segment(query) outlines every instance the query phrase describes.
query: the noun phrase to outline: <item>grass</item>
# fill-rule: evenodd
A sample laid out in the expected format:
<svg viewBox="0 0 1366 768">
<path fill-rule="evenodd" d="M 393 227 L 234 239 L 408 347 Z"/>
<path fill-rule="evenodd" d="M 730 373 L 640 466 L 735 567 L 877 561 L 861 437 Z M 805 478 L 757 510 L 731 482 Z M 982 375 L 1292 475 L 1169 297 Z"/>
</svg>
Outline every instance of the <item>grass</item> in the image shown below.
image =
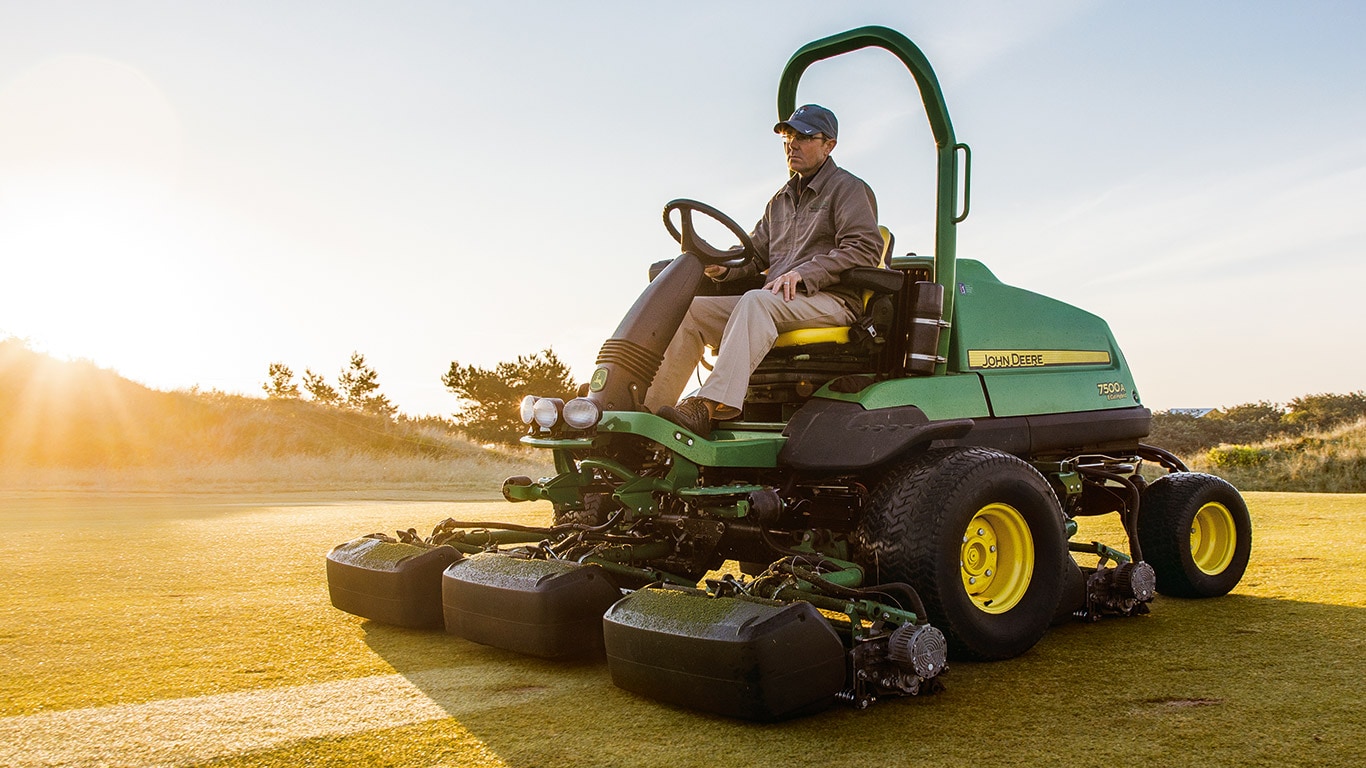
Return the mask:
<svg viewBox="0 0 1366 768">
<path fill-rule="evenodd" d="M 90 468 L 54 467 L 0 468 L 0 491 L 23 492 L 59 491 L 169 493 L 231 493 L 292 492 L 304 494 L 329 493 L 373 493 L 377 490 L 400 493 L 429 492 L 437 498 L 498 498 L 502 481 L 511 475 L 545 476 L 554 474 L 547 452 L 489 450 L 454 458 L 340 451 L 321 455 L 294 454 L 275 457 L 241 457 L 209 462 L 189 461 L 147 466 Z"/>
<path fill-rule="evenodd" d="M 49 489 L 152 492 L 273 490 L 355 490 L 377 488 L 496 494 L 503 478 L 517 474 L 537 475 L 551 473 L 549 454 L 506 447 L 490 448 L 471 443 L 450 421 L 435 417 L 395 418 L 352 411 L 303 400 L 254 398 L 215 392 L 160 392 L 83 361 L 61 361 L 33 351 L 14 339 L 0 339 L 0 489 L 37 491 Z"/>
<path fill-rule="evenodd" d="M 1324 431 L 1276 439 L 1249 445 L 1221 445 L 1193 458 L 1189 463 L 1193 470 L 1218 474 L 1243 490 L 1276 490 L 1314 492 L 1366 492 L 1366 420 Z"/>
<path fill-rule="evenodd" d="M 389 500 L 291 494 L 9 493 L 0 495 L 6 549 L 0 629 L 6 672 L 0 679 L 0 764 L 35 765 L 61 756 L 75 763 L 248 765 L 741 766 L 842 763 L 1041 765 L 1110 762 L 1170 766 L 1298 765 L 1355 766 L 1366 762 L 1366 723 L 1360 697 L 1366 652 L 1366 495 L 1247 494 L 1256 529 L 1252 564 L 1234 595 L 1210 601 L 1158 598 L 1149 617 L 1059 626 L 1025 657 L 993 664 L 954 663 L 941 695 L 884 702 L 862 713 L 843 708 L 783 724 L 758 726 L 660 705 L 614 688 L 603 663 L 556 664 L 478 646 L 445 635 L 376 625 L 336 611 L 328 604 L 322 557 L 333 544 L 364 532 L 431 525 L 446 517 L 537 522 L 549 515 L 545 505 L 431 501 L 427 492 L 391 493 Z M 187 702 L 209 708 L 168 727 L 148 725 Z M 1081 535 L 1110 541 L 1114 527 L 1087 519 Z M 268 696 L 287 697 L 254 715 L 249 703 Z M 391 721 L 372 715 L 396 700 Z"/>
</svg>

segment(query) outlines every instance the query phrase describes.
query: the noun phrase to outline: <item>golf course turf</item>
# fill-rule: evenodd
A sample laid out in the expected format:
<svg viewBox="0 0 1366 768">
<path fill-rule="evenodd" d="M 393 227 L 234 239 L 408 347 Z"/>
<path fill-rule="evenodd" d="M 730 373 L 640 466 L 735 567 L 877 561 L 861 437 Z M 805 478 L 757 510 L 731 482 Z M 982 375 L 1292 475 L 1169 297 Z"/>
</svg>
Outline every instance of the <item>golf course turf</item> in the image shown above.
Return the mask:
<svg viewBox="0 0 1366 768">
<path fill-rule="evenodd" d="M 337 611 L 328 602 L 323 563 L 329 547 L 363 533 L 433 525 L 447 517 L 541 524 L 550 514 L 545 505 L 328 495 L 11 493 L 0 495 L 5 535 L 0 631 L 6 674 L 0 677 L 0 765 L 214 765 L 763 766 L 811 764 L 1244 766 L 1249 765 L 1366 765 L 1366 709 L 1361 696 L 1366 660 L 1366 495 L 1247 493 L 1254 524 L 1253 556 L 1247 574 L 1231 596 L 1206 601 L 1158 597 L 1149 616 L 1059 626 L 1023 657 L 990 664 L 954 663 L 938 695 L 882 702 L 863 712 L 842 708 L 774 725 L 753 725 L 661 705 L 613 687 L 604 662 L 554 663 L 479 646 L 446 635 L 377 625 Z M 1083 518 L 1081 533 L 1117 544 L 1115 526 Z"/>
</svg>

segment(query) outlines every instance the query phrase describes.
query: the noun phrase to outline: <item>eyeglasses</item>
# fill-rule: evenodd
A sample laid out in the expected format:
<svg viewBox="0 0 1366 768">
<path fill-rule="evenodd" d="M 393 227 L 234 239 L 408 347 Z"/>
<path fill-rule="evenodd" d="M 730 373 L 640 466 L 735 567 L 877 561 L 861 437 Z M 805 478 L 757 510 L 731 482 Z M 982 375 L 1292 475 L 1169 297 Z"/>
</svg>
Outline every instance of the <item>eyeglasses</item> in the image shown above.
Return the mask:
<svg viewBox="0 0 1366 768">
<path fill-rule="evenodd" d="M 793 132 L 779 134 L 784 143 L 790 143 L 817 140 L 825 141 L 827 137 L 819 133 L 809 136 L 800 134 Z"/>
</svg>

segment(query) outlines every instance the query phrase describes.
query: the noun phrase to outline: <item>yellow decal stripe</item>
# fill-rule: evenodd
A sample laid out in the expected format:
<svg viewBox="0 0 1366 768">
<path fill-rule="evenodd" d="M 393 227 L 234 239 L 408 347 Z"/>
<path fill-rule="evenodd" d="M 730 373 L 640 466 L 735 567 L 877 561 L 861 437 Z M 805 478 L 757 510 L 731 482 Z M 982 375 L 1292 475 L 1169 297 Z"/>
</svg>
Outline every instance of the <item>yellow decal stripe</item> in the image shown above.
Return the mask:
<svg viewBox="0 0 1366 768">
<path fill-rule="evenodd" d="M 969 367 L 974 369 L 1019 368 L 1078 365 L 1108 365 L 1112 361 L 1109 352 L 1104 350 L 969 350 L 968 355 Z"/>
</svg>

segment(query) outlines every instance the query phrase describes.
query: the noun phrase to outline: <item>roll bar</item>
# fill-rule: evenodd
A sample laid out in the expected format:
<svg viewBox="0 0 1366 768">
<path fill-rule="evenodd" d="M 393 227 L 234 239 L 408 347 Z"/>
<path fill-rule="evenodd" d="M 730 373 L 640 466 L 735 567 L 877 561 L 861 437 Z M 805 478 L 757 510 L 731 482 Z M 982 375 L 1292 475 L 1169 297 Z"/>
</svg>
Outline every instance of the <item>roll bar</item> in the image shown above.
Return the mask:
<svg viewBox="0 0 1366 768">
<path fill-rule="evenodd" d="M 944 287 L 943 319 L 951 322 L 956 291 L 956 225 L 967 217 L 969 208 L 971 155 L 968 146 L 956 141 L 944 98 L 933 69 L 920 49 L 901 33 L 882 26 L 869 26 L 851 30 L 809 43 L 795 53 L 784 68 L 778 88 L 778 120 L 784 120 L 795 110 L 797 85 L 803 73 L 812 63 L 868 47 L 882 48 L 897 56 L 909 70 L 917 83 L 936 144 L 937 158 L 937 191 L 934 266 L 935 281 Z M 963 157 L 963 205 L 960 213 L 958 201 L 959 154 Z M 947 358 L 951 334 L 943 333 L 940 337 L 939 357 Z M 946 363 L 936 365 L 936 373 L 945 373 Z"/>
</svg>

